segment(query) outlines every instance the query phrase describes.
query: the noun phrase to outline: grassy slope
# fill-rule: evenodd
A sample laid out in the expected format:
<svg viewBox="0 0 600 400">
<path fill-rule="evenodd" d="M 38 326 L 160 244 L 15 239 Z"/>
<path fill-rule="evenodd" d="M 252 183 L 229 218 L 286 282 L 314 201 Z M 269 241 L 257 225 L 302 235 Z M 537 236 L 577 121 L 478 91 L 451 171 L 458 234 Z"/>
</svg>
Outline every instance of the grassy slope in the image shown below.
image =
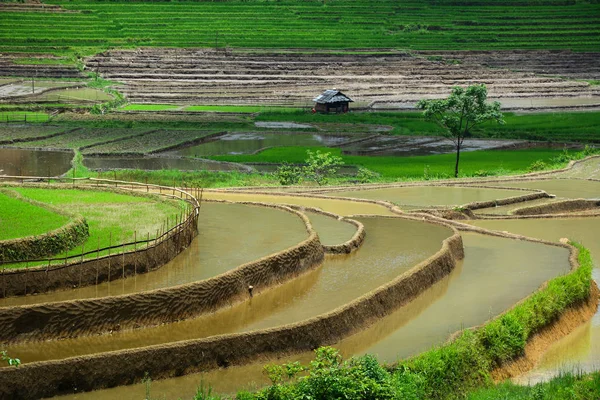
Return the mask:
<svg viewBox="0 0 600 400">
<path fill-rule="evenodd" d="M 38 206 L 8 196 L 0 192 L 0 240 L 11 239 L 42 234 L 55 229 L 59 228 L 68 222 L 68 217 L 55 213 Z"/>
<path fill-rule="evenodd" d="M 391 0 L 370 1 L 366 0 L 313 0 L 249 1 L 231 0 L 216 2 L 156 2 L 54 0 L 47 1 L 81 13 L 8 12 L 0 14 L 0 52 L 35 52 L 72 55 L 92 53 L 102 49 L 145 45 L 167 47 L 212 47 L 331 48 L 474 49 L 552 49 L 599 50 L 598 40 L 599 5 L 585 2 L 520 0 L 483 2 L 479 0 L 409 0 L 402 2 Z"/>
<path fill-rule="evenodd" d="M 136 230 L 138 239 L 146 238 L 148 233 L 151 238 L 155 236 L 157 229 L 161 229 L 168 216 L 170 226 L 174 225 L 174 216 L 179 214 L 181 210 L 176 203 L 171 202 L 155 201 L 149 198 L 98 191 L 62 189 L 15 188 L 14 190 L 24 196 L 40 202 L 66 208 L 71 212 L 84 216 L 88 222 L 90 235 L 88 239 L 83 245 L 85 250 L 93 250 L 99 246 L 103 247 L 127 241 L 133 241 Z M 68 253 L 73 255 L 80 254 L 82 249 L 81 245 Z"/>
<path fill-rule="evenodd" d="M 587 399 L 594 400 L 600 398 L 600 372 L 584 375 L 573 374 L 569 373 L 563 374 L 547 382 L 537 384 L 533 386 L 521 386 L 508 382 L 502 383 L 490 388 L 480 390 L 470 393 L 467 399 L 470 400 L 542 400 L 582 400 Z"/>
</svg>

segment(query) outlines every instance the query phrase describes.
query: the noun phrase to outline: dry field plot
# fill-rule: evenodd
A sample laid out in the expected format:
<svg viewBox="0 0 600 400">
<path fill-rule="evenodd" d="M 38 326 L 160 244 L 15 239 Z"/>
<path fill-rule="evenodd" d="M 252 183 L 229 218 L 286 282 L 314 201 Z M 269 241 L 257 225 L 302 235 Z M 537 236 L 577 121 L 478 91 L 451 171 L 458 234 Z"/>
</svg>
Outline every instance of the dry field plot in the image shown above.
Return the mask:
<svg viewBox="0 0 600 400">
<path fill-rule="evenodd" d="M 248 54 L 216 52 L 212 50 L 158 49 L 145 49 L 136 51 L 113 51 L 88 59 L 87 64 L 95 68 L 99 67 L 104 78 L 125 83 L 122 89 L 131 102 L 143 103 L 208 104 L 249 104 L 305 106 L 311 104 L 311 100 L 325 88 L 342 88 L 362 106 L 390 103 L 404 103 L 409 106 L 420 98 L 433 98 L 446 96 L 452 86 L 479 83 L 487 83 L 491 98 L 595 97 L 600 95 L 600 88 L 583 81 L 566 80 L 559 77 L 539 76 L 535 72 L 562 75 L 569 66 L 569 57 L 575 57 L 573 63 L 578 65 L 577 77 L 581 78 L 588 67 L 594 77 L 600 57 L 597 53 L 586 53 L 582 56 L 567 52 L 562 63 L 548 64 L 547 70 L 537 71 L 536 65 L 543 65 L 549 52 L 527 52 L 532 66 L 525 72 L 515 72 L 508 69 L 492 69 L 482 65 L 485 60 L 469 56 L 469 52 L 452 54 L 456 60 L 461 54 L 465 62 L 449 63 L 430 55 L 414 56 L 402 53 L 381 55 L 275 54 Z M 514 54 L 523 56 L 524 53 L 495 53 L 497 58 L 518 61 Z"/>
</svg>

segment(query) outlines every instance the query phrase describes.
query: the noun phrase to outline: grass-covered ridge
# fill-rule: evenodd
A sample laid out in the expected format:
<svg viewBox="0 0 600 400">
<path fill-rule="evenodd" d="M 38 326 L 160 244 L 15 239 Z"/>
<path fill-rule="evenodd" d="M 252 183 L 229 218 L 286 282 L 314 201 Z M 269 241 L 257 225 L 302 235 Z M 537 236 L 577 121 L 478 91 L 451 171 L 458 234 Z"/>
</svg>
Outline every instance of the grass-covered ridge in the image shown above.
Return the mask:
<svg viewBox="0 0 600 400">
<path fill-rule="evenodd" d="M 75 1 L 53 0 L 47 3 L 57 4 L 76 13 L 30 12 L 0 12 L 0 52 L 43 53 L 60 55 L 89 54 L 108 48 L 143 46 L 174 47 L 329 48 L 462 49 L 547 49 L 598 50 L 599 18 L 598 3 L 557 0 L 537 1 L 533 0 L 495 1 L 412 0 L 400 3 L 393 0 L 368 1 L 364 0 L 248 1 L 234 0 L 215 2 L 174 1 L 170 2 L 142 1 Z"/>
<path fill-rule="evenodd" d="M 484 387 L 492 388 L 488 393 L 480 392 L 472 395 L 474 399 L 513 398 L 500 396 L 510 385 L 492 387 L 490 372 L 506 362 L 522 355 L 528 339 L 536 332 L 555 321 L 563 312 L 586 301 L 590 295 L 592 261 L 588 250 L 579 245 L 575 244 L 579 251 L 579 267 L 566 275 L 552 279 L 547 285 L 505 313 L 477 329 L 463 331 L 455 340 L 385 369 L 371 355 L 343 362 L 338 352 L 330 347 L 317 350 L 316 359 L 306 366 L 295 363 L 282 366 L 270 366 L 265 369 L 274 384 L 260 391 L 238 393 L 237 399 L 281 400 L 302 398 L 325 399 L 335 398 L 354 399 L 404 399 L 409 400 L 466 398 L 473 390 Z M 523 397 L 535 399 L 597 399 L 600 394 L 599 376 L 594 375 L 564 380 L 562 386 L 577 389 L 578 396 L 574 396 L 573 390 L 557 391 L 550 387 L 541 387 L 535 392 L 549 397 Z M 524 389 L 520 393 L 531 392 Z"/>
<path fill-rule="evenodd" d="M 83 216 L 89 224 L 89 237 L 82 245 L 70 249 L 69 255 L 81 254 L 83 250 L 87 251 L 133 241 L 135 237 L 139 239 L 152 238 L 156 237 L 157 232 L 170 228 L 175 224 L 175 217 L 180 215 L 183 205 L 175 201 L 168 201 L 140 196 L 136 196 L 105 191 L 70 189 L 12 187 L 4 189 L 12 191 L 25 198 L 66 210 L 71 213 Z M 20 264 L 13 264 L 8 267 L 24 267 Z M 169 217 L 169 226 L 164 225 Z"/>
</svg>

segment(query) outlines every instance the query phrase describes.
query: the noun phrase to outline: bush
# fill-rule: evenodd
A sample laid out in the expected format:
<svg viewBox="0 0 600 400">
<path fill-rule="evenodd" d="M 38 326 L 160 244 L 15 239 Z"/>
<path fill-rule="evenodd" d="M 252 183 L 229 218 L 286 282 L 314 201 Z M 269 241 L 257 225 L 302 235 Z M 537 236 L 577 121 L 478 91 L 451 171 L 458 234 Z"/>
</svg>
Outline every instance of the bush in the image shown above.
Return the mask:
<svg viewBox="0 0 600 400">
<path fill-rule="evenodd" d="M 541 160 L 536 160 L 538 161 L 533 162 L 527 169 L 528 172 L 532 172 L 544 170 L 548 168 L 548 166 L 545 162 Z"/>
<path fill-rule="evenodd" d="M 276 170 L 274 175 L 278 180 L 280 184 L 285 186 L 290 185 L 294 185 L 300 183 L 303 175 L 302 168 L 288 164 L 289 163 L 285 163 Z"/>
</svg>

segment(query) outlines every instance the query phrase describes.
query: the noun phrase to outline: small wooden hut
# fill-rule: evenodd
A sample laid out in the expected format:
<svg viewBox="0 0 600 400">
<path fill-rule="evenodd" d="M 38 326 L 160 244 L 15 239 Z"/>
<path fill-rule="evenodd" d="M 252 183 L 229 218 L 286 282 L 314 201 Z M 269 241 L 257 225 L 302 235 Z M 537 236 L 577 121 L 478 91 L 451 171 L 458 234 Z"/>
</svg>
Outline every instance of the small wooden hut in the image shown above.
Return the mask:
<svg viewBox="0 0 600 400">
<path fill-rule="evenodd" d="M 332 90 L 327 90 L 317 97 L 312 100 L 315 102 L 314 111 L 322 113 L 336 112 L 337 113 L 344 113 L 349 111 L 349 103 L 354 101 L 346 95 L 344 95 L 341 91 L 334 89 L 330 89 Z"/>
</svg>

